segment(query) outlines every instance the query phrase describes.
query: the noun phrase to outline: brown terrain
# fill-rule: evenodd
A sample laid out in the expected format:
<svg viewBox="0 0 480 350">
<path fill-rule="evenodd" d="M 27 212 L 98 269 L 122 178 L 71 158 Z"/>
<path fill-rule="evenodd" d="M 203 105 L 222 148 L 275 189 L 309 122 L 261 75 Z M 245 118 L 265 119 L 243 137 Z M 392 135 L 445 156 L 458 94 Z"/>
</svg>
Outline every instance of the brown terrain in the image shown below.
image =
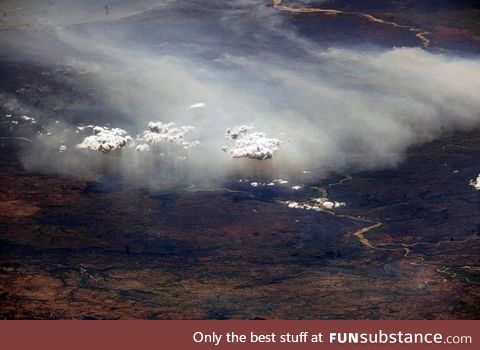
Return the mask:
<svg viewBox="0 0 480 350">
<path fill-rule="evenodd" d="M 156 192 L 124 188 L 104 189 L 100 183 L 65 177 L 29 173 L 22 169 L 15 157 L 11 141 L 3 142 L 0 179 L 2 191 L 0 195 L 1 218 L 0 313 L 4 318 L 142 318 L 181 319 L 226 318 L 360 318 L 437 318 L 479 318 L 480 196 L 467 184 L 475 165 L 472 155 L 480 153 L 480 133 L 476 132 L 461 138 L 456 135 L 411 150 L 406 162 L 397 170 L 359 173 L 340 181 L 334 179 L 332 184 L 320 183 L 332 196 L 347 200 L 348 206 L 333 213 L 291 209 L 279 202 L 283 194 L 232 186 L 232 190 Z"/>
<path fill-rule="evenodd" d="M 275 188 L 256 188 L 233 181 L 220 189 L 149 190 L 130 186 L 114 179 L 97 179 L 46 174 L 25 169 L 19 159 L 23 151 L 35 145 L 14 136 L 3 121 L 0 125 L 0 318 L 10 319 L 476 319 L 480 318 L 480 192 L 468 185 L 480 172 L 480 131 L 451 133 L 436 141 L 410 148 L 404 161 L 394 169 L 331 175 L 328 179 L 311 183 L 307 190 L 294 193 Z M 479 52 L 478 10 L 416 8 L 421 1 L 337 1 L 329 1 L 329 8 L 339 13 L 312 10 L 324 7 L 311 1 L 308 8 L 299 6 L 298 1 L 267 1 L 270 7 L 276 7 L 302 33 L 323 44 L 373 44 L 381 46 L 416 46 L 439 51 L 457 50 L 471 54 Z M 0 67 L 0 90 L 14 94 L 17 88 L 30 84 L 29 103 L 42 110 L 59 106 L 55 113 L 71 112 L 72 120 L 85 112 L 76 110 L 77 90 L 63 99 L 54 94 L 68 88 L 36 68 L 16 61 L 5 63 L 15 52 L 17 42 L 14 37 L 6 43 Z M 202 29 L 205 22 L 221 17 L 214 11 L 198 4 L 187 14 L 181 4 L 174 8 L 130 17 L 116 26 L 145 25 L 144 31 L 132 32 L 130 40 L 151 40 L 144 33 L 161 23 L 172 30 L 154 32 L 152 43 L 184 43 L 185 37 L 177 37 L 183 28 Z M 326 194 L 331 198 L 345 202 L 346 206 L 336 210 L 319 212 L 287 208 L 286 200 L 303 201 Z M 213 24 L 208 39 L 218 44 L 219 52 L 249 48 L 251 37 L 234 41 Z M 111 111 L 99 108 L 95 110 L 95 122 L 102 123 Z M 271 44 L 293 55 L 281 40 L 270 40 Z M 50 86 L 55 93 L 44 96 L 44 86 Z M 90 104 L 91 92 L 87 89 L 83 102 Z M 0 23 L 0 31 L 8 32 L 11 28 Z M 0 107 L 0 117 L 10 112 Z M 469 6 L 475 2 L 463 1 Z"/>
</svg>

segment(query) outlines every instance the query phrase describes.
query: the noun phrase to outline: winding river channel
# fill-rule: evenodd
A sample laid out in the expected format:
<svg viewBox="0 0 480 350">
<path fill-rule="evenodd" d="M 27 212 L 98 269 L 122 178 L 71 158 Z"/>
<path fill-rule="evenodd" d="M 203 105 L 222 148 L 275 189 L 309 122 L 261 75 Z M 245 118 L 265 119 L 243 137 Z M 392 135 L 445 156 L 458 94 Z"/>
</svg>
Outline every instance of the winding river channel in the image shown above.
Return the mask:
<svg viewBox="0 0 480 350">
<path fill-rule="evenodd" d="M 432 33 L 413 26 L 400 24 L 394 22 L 381 19 L 374 16 L 370 14 L 361 12 L 348 12 L 334 9 L 330 9 L 310 7 L 301 8 L 291 7 L 287 6 L 283 4 L 283 0 L 273 0 L 273 7 L 278 10 L 291 13 L 304 14 L 313 14 L 318 13 L 328 15 L 345 15 L 356 16 L 367 20 L 374 23 L 391 26 L 408 30 L 411 32 L 413 32 L 423 48 L 428 48 L 430 44 L 430 39 L 427 37 Z"/>
</svg>

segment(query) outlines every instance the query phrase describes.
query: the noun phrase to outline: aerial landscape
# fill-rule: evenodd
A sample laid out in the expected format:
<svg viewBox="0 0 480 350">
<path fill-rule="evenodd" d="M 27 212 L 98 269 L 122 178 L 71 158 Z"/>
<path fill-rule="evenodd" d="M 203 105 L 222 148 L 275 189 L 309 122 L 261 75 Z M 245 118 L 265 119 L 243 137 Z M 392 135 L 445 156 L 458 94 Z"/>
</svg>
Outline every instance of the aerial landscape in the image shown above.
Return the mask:
<svg viewBox="0 0 480 350">
<path fill-rule="evenodd" d="M 206 0 L 111 0 L 107 2 L 63 0 L 4 0 L 0 2 L 0 318 L 13 319 L 480 319 L 480 2 L 473 0 Z"/>
</svg>

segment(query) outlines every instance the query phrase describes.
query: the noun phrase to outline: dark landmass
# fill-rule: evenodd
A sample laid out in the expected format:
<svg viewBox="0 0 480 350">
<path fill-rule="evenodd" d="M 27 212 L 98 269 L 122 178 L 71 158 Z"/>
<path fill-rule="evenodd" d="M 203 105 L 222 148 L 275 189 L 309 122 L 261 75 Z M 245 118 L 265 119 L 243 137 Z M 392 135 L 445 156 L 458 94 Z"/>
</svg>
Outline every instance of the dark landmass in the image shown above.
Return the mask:
<svg viewBox="0 0 480 350">
<path fill-rule="evenodd" d="M 25 172 L 19 164 L 10 141 L 2 141 L 0 183 L 1 231 L 0 314 L 5 318 L 173 318 L 290 318 L 343 318 L 474 319 L 480 316 L 479 302 L 480 197 L 468 184 L 470 175 L 476 171 L 476 159 L 480 151 L 480 132 L 456 134 L 411 150 L 407 159 L 398 169 L 354 174 L 343 182 L 319 183 L 334 198 L 347 201 L 349 206 L 333 214 L 291 209 L 280 203 L 283 194 L 260 189 L 254 190 L 231 185 L 233 190 L 164 192 L 112 188 L 86 180 Z M 377 223 L 382 225 L 358 236 L 359 230 Z"/>
<path fill-rule="evenodd" d="M 304 28 L 305 33 L 319 33 L 318 40 L 325 42 L 337 42 L 350 45 L 370 43 L 376 45 L 415 46 L 415 33 L 409 32 L 408 28 L 398 27 L 392 24 L 420 29 L 427 33 L 430 48 L 444 52 L 451 52 L 460 51 L 465 53 L 476 54 L 480 53 L 480 4 L 474 0 L 454 1 L 450 0 L 432 1 L 417 0 L 403 1 L 388 1 L 378 0 L 356 1 L 340 0 L 318 1 L 285 0 L 281 4 L 298 9 L 319 8 L 340 10 L 346 13 L 334 16 L 319 13 L 303 14 L 296 17 L 292 16 L 299 26 Z M 362 13 L 371 15 L 381 20 L 388 22 L 387 24 L 376 23 L 357 16 Z M 311 26 L 319 26 L 322 31 L 315 31 Z M 341 36 L 344 31 L 350 34 L 347 36 Z M 322 20 L 318 21 L 319 16 Z"/>
<path fill-rule="evenodd" d="M 97 179 L 40 173 L 25 169 L 19 159 L 23 150 L 33 147 L 28 140 L 15 139 L 10 124 L 1 122 L 0 130 L 0 317 L 8 319 L 374 319 L 478 319 L 480 315 L 480 193 L 469 186 L 469 181 L 479 173 L 480 130 L 451 133 L 438 140 L 410 148 L 405 160 L 397 168 L 348 174 L 336 174 L 295 194 L 276 188 L 253 188 L 248 184 L 226 183 L 224 189 L 179 189 L 175 191 L 155 191 L 134 187 L 111 178 Z M 77 78 L 65 68 L 44 75 L 42 65 L 15 59 L 15 40 L 26 35 L 41 35 L 42 28 L 33 34 L 22 27 L 5 42 L 0 65 L 0 88 L 2 93 L 15 94 L 25 110 L 34 109 L 43 117 L 58 115 L 70 122 L 88 122 L 79 106 L 88 103 L 92 107 L 88 114 L 99 123 L 106 121 L 111 111 L 99 102 L 84 76 L 86 90 L 78 89 Z M 476 1 L 368 1 L 356 2 L 335 0 L 317 5 L 349 12 L 365 12 L 388 21 L 429 31 L 429 50 L 450 51 L 473 55 L 480 52 L 479 7 Z M 209 32 L 208 40 L 219 43 L 219 52 L 227 49 L 244 53 L 262 51 L 267 43 L 252 47 L 248 35 L 241 41 L 232 42 L 215 8 L 182 3 L 134 15 L 112 24 L 111 30 L 132 26 L 131 40 L 150 40 L 151 44 L 175 45 L 188 39 L 179 28 Z M 282 15 L 299 31 L 328 47 L 332 43 L 348 46 L 422 46 L 414 32 L 390 25 L 374 23 L 356 15 L 295 14 L 286 12 Z M 329 198 L 346 202 L 347 206 L 330 213 L 287 208 L 286 200 L 304 201 L 327 191 Z M 267 44 L 293 56 L 299 53 L 274 40 Z M 285 1 L 285 5 L 295 7 L 316 7 L 315 2 Z M 160 24 L 171 30 L 152 32 Z M 234 20 L 248 21 L 241 11 Z M 1 116 L 11 111 L 0 105 Z"/>
</svg>

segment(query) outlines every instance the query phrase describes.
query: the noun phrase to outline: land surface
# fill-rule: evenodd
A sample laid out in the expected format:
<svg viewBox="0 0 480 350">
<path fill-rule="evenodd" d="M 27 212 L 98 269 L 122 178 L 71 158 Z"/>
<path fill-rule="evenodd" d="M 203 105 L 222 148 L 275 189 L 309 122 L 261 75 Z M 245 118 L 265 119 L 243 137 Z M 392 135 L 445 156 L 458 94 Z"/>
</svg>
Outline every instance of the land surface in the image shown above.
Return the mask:
<svg viewBox="0 0 480 350">
<path fill-rule="evenodd" d="M 480 151 L 480 132 L 466 135 L 454 135 L 411 150 L 407 159 L 399 169 L 352 174 L 346 181 L 315 184 L 328 190 L 329 196 L 348 202 L 348 206 L 333 213 L 291 209 L 281 203 L 285 194 L 280 191 L 260 189 L 232 185 L 231 190 L 205 191 L 157 192 L 124 188 L 106 189 L 101 184 L 81 179 L 31 173 L 22 169 L 9 142 L 2 142 L 0 183 L 1 233 L 0 313 L 7 318 L 216 318 L 439 318 L 478 318 L 479 303 L 480 196 L 466 184 L 477 165 L 475 159 Z"/>
<path fill-rule="evenodd" d="M 437 140 L 410 148 L 403 162 L 391 169 L 332 175 L 323 180 L 311 183 L 305 190 L 294 193 L 288 188 L 253 187 L 233 181 L 218 189 L 183 188 L 173 191 L 138 188 L 107 178 L 76 177 L 43 173 L 26 169 L 20 160 L 23 153 L 34 145 L 12 132 L 11 125 L 3 121 L 0 125 L 0 317 L 10 319 L 367 319 L 478 319 L 480 315 L 480 195 L 468 183 L 479 173 L 480 131 L 449 133 Z M 388 46 L 421 46 L 428 50 L 455 51 L 472 55 L 479 51 L 478 10 L 473 1 L 440 4 L 433 10 L 422 1 L 333 1 L 316 5 L 312 2 L 276 1 L 278 10 L 303 33 L 327 46 L 332 43 Z M 52 105 L 74 121 L 83 113 L 75 108 L 74 99 L 91 100 L 85 91 L 71 91 L 71 100 L 48 98 L 40 87 L 48 85 L 49 89 L 68 90 L 65 79 L 56 80 L 56 74 L 42 75 L 43 67 L 16 61 L 7 49 L 2 57 L 0 86 L 3 92 L 17 94 L 27 103 L 49 113 Z M 114 25 L 135 27 L 131 40 L 139 39 L 148 29 L 160 23 L 173 29 L 170 33 L 159 32 L 144 40 L 172 45 L 179 40 L 175 30 L 188 24 L 200 32 L 208 19 L 214 21 L 218 9 L 185 2 L 178 6 L 129 16 Z M 286 200 L 304 201 L 324 195 L 348 205 L 333 211 L 319 212 L 288 208 Z M 220 27 L 211 25 L 211 39 L 232 50 L 259 49 L 249 47 L 248 41 L 231 43 Z M 12 23 L 5 22 L 6 36 L 27 35 L 42 29 L 10 28 Z M 332 16 L 322 12 L 294 10 L 308 8 L 334 9 L 343 12 Z M 99 121 L 110 112 L 92 103 L 95 119 Z M 2 43 L 8 49 L 15 48 L 15 39 Z M 2 105 L 1 116 L 12 111 Z M 428 43 L 417 36 L 423 32 Z"/>
</svg>

